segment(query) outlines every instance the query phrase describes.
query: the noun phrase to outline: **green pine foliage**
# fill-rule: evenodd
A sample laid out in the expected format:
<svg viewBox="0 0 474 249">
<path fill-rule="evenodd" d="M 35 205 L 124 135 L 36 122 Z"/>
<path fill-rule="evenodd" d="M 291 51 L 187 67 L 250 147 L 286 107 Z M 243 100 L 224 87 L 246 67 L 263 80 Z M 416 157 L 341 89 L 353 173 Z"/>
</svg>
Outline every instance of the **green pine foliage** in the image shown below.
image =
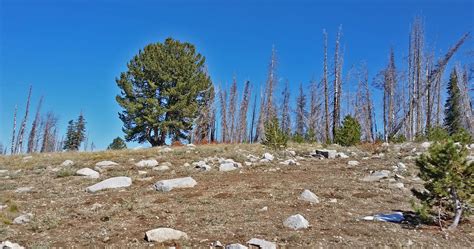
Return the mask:
<svg viewBox="0 0 474 249">
<path fill-rule="evenodd" d="M 295 133 L 292 138 L 292 141 L 298 143 L 304 143 L 305 141 L 305 137 L 304 139 L 303 135 L 296 133 Z"/>
<path fill-rule="evenodd" d="M 213 90 L 212 82 L 206 71 L 205 62 L 205 57 L 197 52 L 195 46 L 189 43 L 168 38 L 162 43 L 154 43 L 148 45 L 136 55 L 132 59 L 127 65 L 127 71 L 121 73 L 120 77 L 115 80 L 122 93 L 115 98 L 124 111 L 118 114 L 124 125 L 123 130 L 127 141 L 149 142 L 153 146 L 159 146 L 164 144 L 167 138 L 174 140 L 188 139 L 199 110 L 207 103 L 208 92 Z"/>
<path fill-rule="evenodd" d="M 286 148 L 288 140 L 288 136 L 280 127 L 278 119 L 275 117 L 265 123 L 265 139 L 263 142 L 263 144 L 271 148 L 276 150 L 284 148 Z"/>
<path fill-rule="evenodd" d="M 465 145 L 469 144 L 473 142 L 473 139 L 470 133 L 464 129 L 462 127 L 461 129 L 456 132 L 456 133 L 451 136 L 454 142 L 458 142 L 464 145 Z"/>
<path fill-rule="evenodd" d="M 127 147 L 124 140 L 120 137 L 116 137 L 112 142 L 107 148 L 109 150 L 119 150 L 126 149 Z"/>
<path fill-rule="evenodd" d="M 389 142 L 394 143 L 403 143 L 407 141 L 406 137 L 402 134 L 398 134 L 400 135 L 395 135 L 389 138 Z"/>
<path fill-rule="evenodd" d="M 84 117 L 82 113 L 81 113 L 76 121 L 72 120 L 69 120 L 66 134 L 66 138 L 64 142 L 64 146 L 63 149 L 66 150 L 71 151 L 75 151 L 79 150 L 81 144 L 85 139 L 86 126 L 86 122 Z"/>
<path fill-rule="evenodd" d="M 344 118 L 342 126 L 336 130 L 335 143 L 339 144 L 343 146 L 351 146 L 360 143 L 361 131 L 361 127 L 358 121 L 352 117 L 348 115 Z"/>
<path fill-rule="evenodd" d="M 474 192 L 474 179 L 473 175 L 474 169 L 474 162 L 467 163 L 467 149 L 463 146 L 457 146 L 451 138 L 446 141 L 441 143 L 435 142 L 429 149 L 429 153 L 421 156 L 416 162 L 416 164 L 420 170 L 419 177 L 425 181 L 424 187 L 429 191 L 421 193 L 414 191 L 415 195 L 421 200 L 422 205 L 429 208 L 438 207 L 445 211 L 454 213 L 454 220 L 452 228 L 456 227 L 459 220 L 465 210 L 465 206 L 472 206 L 474 202 L 473 196 Z"/>
<path fill-rule="evenodd" d="M 449 137 L 449 135 L 447 131 L 442 127 L 437 126 L 435 127 L 431 127 L 427 132 L 427 138 L 430 142 L 431 141 L 439 142 L 447 140 Z"/>
<path fill-rule="evenodd" d="M 450 75 L 450 79 L 447 86 L 448 96 L 445 106 L 445 115 L 444 124 L 449 134 L 452 135 L 458 132 L 462 129 L 460 105 L 461 98 L 460 91 L 458 85 L 458 80 L 457 76 L 456 69 L 454 69 Z"/>
</svg>

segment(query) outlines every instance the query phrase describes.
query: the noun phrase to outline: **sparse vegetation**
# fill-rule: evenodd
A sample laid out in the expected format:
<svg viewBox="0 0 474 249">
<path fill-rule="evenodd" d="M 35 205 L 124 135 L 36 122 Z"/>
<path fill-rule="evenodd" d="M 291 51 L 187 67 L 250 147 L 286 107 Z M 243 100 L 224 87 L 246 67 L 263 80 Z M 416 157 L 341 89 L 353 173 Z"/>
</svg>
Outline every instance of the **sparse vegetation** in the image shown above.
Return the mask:
<svg viewBox="0 0 474 249">
<path fill-rule="evenodd" d="M 285 132 L 281 130 L 278 120 L 275 116 L 274 118 L 269 121 L 265 124 L 265 139 L 263 142 L 263 144 L 271 148 L 276 150 L 286 148 L 288 140 L 288 136 Z"/>
<path fill-rule="evenodd" d="M 343 122 L 342 127 L 337 129 L 336 131 L 335 142 L 343 146 L 350 146 L 358 144 L 360 142 L 361 134 L 361 127 L 358 121 L 350 116 L 346 116 Z"/>
</svg>

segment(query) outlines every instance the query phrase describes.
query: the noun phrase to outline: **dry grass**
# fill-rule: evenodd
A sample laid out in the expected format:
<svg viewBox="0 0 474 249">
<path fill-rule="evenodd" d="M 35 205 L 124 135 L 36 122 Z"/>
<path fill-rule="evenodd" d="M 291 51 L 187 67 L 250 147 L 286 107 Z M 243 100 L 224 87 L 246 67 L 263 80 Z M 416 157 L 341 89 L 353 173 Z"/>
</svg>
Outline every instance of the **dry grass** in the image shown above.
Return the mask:
<svg viewBox="0 0 474 249">
<path fill-rule="evenodd" d="M 387 151 L 387 158 L 362 160 L 363 156 L 378 152 L 376 148 L 335 148 L 339 151 L 356 152 L 361 166 L 348 168 L 347 161 L 355 159 L 320 160 L 307 157 L 298 160 L 301 166 L 284 166 L 276 162 L 246 166 L 241 171 L 219 172 L 215 167 L 209 172 L 200 172 L 182 165 L 214 156 L 231 158 L 243 164 L 249 154 L 260 156 L 267 150 L 261 145 L 203 145 L 193 149 L 183 146 L 173 147 L 173 152 L 162 152 L 160 148 L 102 152 L 37 154 L 26 160 L 22 156 L 0 157 L 0 169 L 9 169 L 8 174 L 0 176 L 0 204 L 7 204 L 8 208 L 0 211 L 0 240 L 8 239 L 29 247 L 81 247 L 102 246 L 127 247 L 147 247 L 151 244 L 144 240 L 144 232 L 157 227 L 169 227 L 186 232 L 191 239 L 154 245 L 207 246 L 216 239 L 224 243 L 243 243 L 254 237 L 277 242 L 280 246 L 295 247 L 406 247 L 413 242 L 413 247 L 446 247 L 453 248 L 470 247 L 473 243 L 473 225 L 467 218 L 457 232 L 444 233 L 435 227 L 423 226 L 415 230 L 405 229 L 396 224 L 359 221 L 362 216 L 399 209 L 410 210 L 409 200 L 413 198 L 409 190 L 389 189 L 387 181 L 369 183 L 358 180 L 373 170 L 388 169 L 402 157 L 396 153 Z M 131 187 L 119 190 L 110 190 L 91 194 L 84 191 L 86 187 L 106 178 L 121 175 L 132 176 L 133 182 Z M 199 184 L 192 189 L 180 189 L 165 193 L 155 192 L 152 186 L 157 180 L 191 175 Z M 107 170 L 101 174 L 101 179 L 87 179 L 74 175 L 75 170 L 84 167 L 92 167 L 101 160 L 110 160 L 121 164 L 115 168 Z M 285 218 L 296 213 L 302 214 L 312 224 L 308 230 L 294 231 L 285 228 L 282 223 Z M 133 165 L 140 160 L 149 158 L 172 163 L 170 171 L 159 172 L 148 169 L 139 169 Z M 298 196 L 305 189 L 310 189 L 322 199 L 321 204 L 311 205 L 298 200 Z M 9 224 L 18 214 L 32 212 L 36 216 L 30 223 L 22 225 Z M 407 188 L 420 187 L 419 183 L 410 180 L 415 173 L 413 162 L 407 161 L 408 170 L 404 183 Z M 321 145 L 292 144 L 297 156 L 304 156 Z M 74 160 L 74 166 L 54 172 L 65 159 Z M 33 186 L 32 192 L 16 193 L 15 188 Z M 288 159 L 290 153 L 272 152 L 280 160 Z M 265 206 L 269 207 L 267 212 L 258 211 Z M 147 174 L 139 175 L 138 170 L 146 170 Z"/>
</svg>

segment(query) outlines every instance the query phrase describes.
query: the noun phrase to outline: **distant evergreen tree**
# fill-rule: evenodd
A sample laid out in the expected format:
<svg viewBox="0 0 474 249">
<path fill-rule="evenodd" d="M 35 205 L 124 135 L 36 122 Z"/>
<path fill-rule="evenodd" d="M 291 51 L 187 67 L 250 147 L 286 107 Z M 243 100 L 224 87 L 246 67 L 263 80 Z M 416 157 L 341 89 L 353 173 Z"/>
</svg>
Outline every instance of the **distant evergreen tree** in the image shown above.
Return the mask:
<svg viewBox="0 0 474 249">
<path fill-rule="evenodd" d="M 361 127 L 358 121 L 349 115 L 347 115 L 344 119 L 342 125 L 342 127 L 336 129 L 336 131 L 335 142 L 343 146 L 350 146 L 358 144 L 360 142 L 361 132 Z"/>
<path fill-rule="evenodd" d="M 274 117 L 273 118 L 265 123 L 265 138 L 263 142 L 262 143 L 267 146 L 273 149 L 278 150 L 276 149 L 286 148 L 288 140 L 288 135 L 281 128 L 279 123 L 278 118 Z"/>
<path fill-rule="evenodd" d="M 108 147 L 107 149 L 110 150 L 117 150 L 126 149 L 127 147 L 124 140 L 122 138 L 118 137 L 116 137 Z"/>
<path fill-rule="evenodd" d="M 82 113 L 78 117 L 77 121 L 71 120 L 68 123 L 68 125 L 66 135 L 66 140 L 64 141 L 64 145 L 63 149 L 66 150 L 71 151 L 75 151 L 79 150 L 81 143 L 84 141 L 85 137 L 85 133 L 86 129 L 85 128 L 86 122 L 84 117 Z"/>
<path fill-rule="evenodd" d="M 460 91 L 458 85 L 458 80 L 457 76 L 456 69 L 454 69 L 450 75 L 450 79 L 447 87 L 448 95 L 445 106 L 445 115 L 444 124 L 449 134 L 452 135 L 461 131 L 462 127 L 461 114 Z"/>
<path fill-rule="evenodd" d="M 132 59 L 127 65 L 127 71 L 121 73 L 116 82 L 122 93 L 115 98 L 124 111 L 118 114 L 124 125 L 123 130 L 127 141 L 149 142 L 153 146 L 164 145 L 167 138 L 174 140 L 189 139 L 193 124 L 202 106 L 206 105 L 209 96 L 208 92 L 212 90 L 212 82 L 206 71 L 205 64 L 205 57 L 197 52 L 195 46 L 189 43 L 167 38 L 164 43 L 154 43 L 148 45 L 136 55 Z"/>
</svg>

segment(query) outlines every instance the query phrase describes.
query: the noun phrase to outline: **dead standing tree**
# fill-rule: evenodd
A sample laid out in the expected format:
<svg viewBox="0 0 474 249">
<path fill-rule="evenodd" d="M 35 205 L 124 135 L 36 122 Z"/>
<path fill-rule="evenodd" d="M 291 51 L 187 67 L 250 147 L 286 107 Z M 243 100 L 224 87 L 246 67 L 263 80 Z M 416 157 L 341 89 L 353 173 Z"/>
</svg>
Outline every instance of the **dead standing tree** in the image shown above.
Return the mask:
<svg viewBox="0 0 474 249">
<path fill-rule="evenodd" d="M 23 147 L 24 135 L 26 130 L 27 120 L 28 119 L 30 103 L 32 90 L 32 86 L 30 86 L 26 104 L 25 115 L 22 121 L 19 132 L 18 133 L 17 140 L 15 146 L 15 154 L 21 154 L 23 151 Z"/>
<path fill-rule="evenodd" d="M 238 121 L 238 129 L 237 134 L 238 134 L 236 142 L 240 143 L 242 142 L 246 142 L 247 140 L 247 115 L 249 103 L 251 95 L 251 92 L 250 81 L 246 81 L 244 88 L 243 93 L 242 99 L 240 107 L 240 112 Z"/>
<path fill-rule="evenodd" d="M 43 99 L 43 97 L 41 97 L 38 104 L 36 112 L 34 121 L 33 121 L 29 136 L 28 141 L 27 149 L 27 153 L 30 153 L 35 152 L 35 145 L 36 137 L 37 135 L 40 122 L 40 110 L 42 105 Z"/>
<path fill-rule="evenodd" d="M 327 49 L 327 34 L 325 30 L 323 30 L 324 48 L 323 78 L 324 94 L 325 98 L 324 101 L 325 121 L 325 141 L 327 144 L 330 140 L 330 124 L 329 115 L 330 117 L 329 110 L 329 97 L 328 76 L 328 70 Z"/>
<path fill-rule="evenodd" d="M 16 142 L 15 138 L 16 134 L 16 120 L 18 107 L 16 104 L 15 106 L 13 118 L 13 129 L 12 133 L 11 150 L 11 155 L 15 154 L 15 146 Z"/>
<path fill-rule="evenodd" d="M 231 84 L 230 92 L 229 107 L 227 119 L 228 121 L 228 136 L 229 142 L 233 143 L 236 142 L 236 113 L 237 93 L 237 81 L 234 75 L 232 86 Z"/>
<path fill-rule="evenodd" d="M 333 137 L 335 137 L 336 131 L 339 126 L 340 122 L 341 101 L 342 89 L 342 79 L 341 81 L 342 73 L 342 56 L 340 53 L 340 41 L 342 34 L 342 26 L 340 26 L 336 37 L 336 41 L 334 59 L 334 81 L 333 85 L 334 89 L 333 108 Z"/>
<path fill-rule="evenodd" d="M 227 119 L 227 94 L 226 90 L 224 90 L 220 89 L 219 93 L 219 97 L 221 108 L 221 139 L 223 143 L 224 143 L 228 142 L 228 138 L 227 136 L 228 132 Z"/>
<path fill-rule="evenodd" d="M 281 119 L 280 117 L 281 123 L 281 127 L 282 131 L 287 133 L 288 134 L 292 133 L 291 132 L 291 128 L 290 111 L 290 95 L 289 84 L 287 80 L 285 86 L 285 87 L 282 93 L 282 97 L 283 99 L 281 107 Z"/>
</svg>

